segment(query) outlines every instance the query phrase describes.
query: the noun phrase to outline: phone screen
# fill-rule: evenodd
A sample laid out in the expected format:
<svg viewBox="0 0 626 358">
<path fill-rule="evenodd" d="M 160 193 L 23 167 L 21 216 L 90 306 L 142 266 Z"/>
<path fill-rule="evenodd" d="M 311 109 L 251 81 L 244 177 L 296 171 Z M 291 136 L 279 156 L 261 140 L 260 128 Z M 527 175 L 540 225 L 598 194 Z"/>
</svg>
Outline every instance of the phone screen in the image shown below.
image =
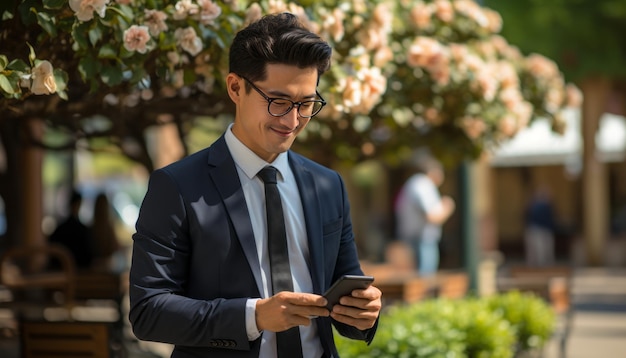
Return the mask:
<svg viewBox="0 0 626 358">
<path fill-rule="evenodd" d="M 352 275 L 344 275 L 339 279 L 328 289 L 324 295 L 328 302 L 327 307 L 330 311 L 334 305 L 339 303 L 339 299 L 344 296 L 349 296 L 354 289 L 366 289 L 374 281 L 374 277 L 370 276 Z"/>
</svg>

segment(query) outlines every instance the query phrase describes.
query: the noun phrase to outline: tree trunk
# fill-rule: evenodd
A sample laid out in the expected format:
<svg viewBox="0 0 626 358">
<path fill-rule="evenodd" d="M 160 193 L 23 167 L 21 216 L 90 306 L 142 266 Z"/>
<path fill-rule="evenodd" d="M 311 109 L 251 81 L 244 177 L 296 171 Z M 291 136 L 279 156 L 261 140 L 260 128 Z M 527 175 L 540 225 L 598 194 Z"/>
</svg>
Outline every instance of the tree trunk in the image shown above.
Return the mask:
<svg viewBox="0 0 626 358">
<path fill-rule="evenodd" d="M 604 249 L 608 233 L 609 219 L 609 200 L 607 168 L 605 164 L 599 161 L 596 148 L 595 137 L 599 126 L 600 118 L 606 110 L 607 99 L 611 88 L 611 83 L 609 79 L 601 77 L 590 77 L 581 82 L 581 88 L 584 98 L 582 113 L 582 123 L 581 127 L 583 140 L 583 191 L 582 195 L 583 235 L 587 264 L 594 266 L 604 264 Z"/>
<path fill-rule="evenodd" d="M 3 199 L 7 224 L 7 230 L 1 241 L 1 249 L 3 250 L 18 244 L 18 238 L 24 237 L 24 224 L 22 214 L 24 211 L 24 202 L 21 198 L 22 188 L 24 183 L 21 179 L 23 156 L 20 138 L 22 119 L 13 119 L 0 121 L 0 139 L 6 160 L 6 165 L 0 173 L 0 195 Z"/>
</svg>

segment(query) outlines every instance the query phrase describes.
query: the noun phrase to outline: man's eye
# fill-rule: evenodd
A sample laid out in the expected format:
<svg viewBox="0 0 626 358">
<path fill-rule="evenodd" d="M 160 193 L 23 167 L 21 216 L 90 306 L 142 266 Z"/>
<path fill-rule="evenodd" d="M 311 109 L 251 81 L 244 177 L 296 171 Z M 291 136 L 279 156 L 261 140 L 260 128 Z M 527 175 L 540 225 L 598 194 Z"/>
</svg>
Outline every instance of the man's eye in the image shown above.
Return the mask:
<svg viewBox="0 0 626 358">
<path fill-rule="evenodd" d="M 272 101 L 272 104 L 276 106 L 288 107 L 291 106 L 291 102 L 290 102 L 286 100 L 280 99 L 276 99 Z"/>
</svg>

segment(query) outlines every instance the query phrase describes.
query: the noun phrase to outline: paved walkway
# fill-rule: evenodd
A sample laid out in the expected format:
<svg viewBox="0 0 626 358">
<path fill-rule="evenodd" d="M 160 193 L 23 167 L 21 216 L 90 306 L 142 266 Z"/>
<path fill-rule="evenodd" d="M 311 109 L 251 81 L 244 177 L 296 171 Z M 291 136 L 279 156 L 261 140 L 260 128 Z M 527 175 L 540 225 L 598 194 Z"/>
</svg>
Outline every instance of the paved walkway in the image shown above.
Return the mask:
<svg viewBox="0 0 626 358">
<path fill-rule="evenodd" d="M 593 358 L 597 357 L 610 358 L 626 358 L 626 269 L 578 268 L 574 274 L 572 292 L 573 313 L 570 333 L 566 344 L 565 357 L 561 356 L 557 340 L 550 342 L 544 353 L 544 358 Z"/>
</svg>

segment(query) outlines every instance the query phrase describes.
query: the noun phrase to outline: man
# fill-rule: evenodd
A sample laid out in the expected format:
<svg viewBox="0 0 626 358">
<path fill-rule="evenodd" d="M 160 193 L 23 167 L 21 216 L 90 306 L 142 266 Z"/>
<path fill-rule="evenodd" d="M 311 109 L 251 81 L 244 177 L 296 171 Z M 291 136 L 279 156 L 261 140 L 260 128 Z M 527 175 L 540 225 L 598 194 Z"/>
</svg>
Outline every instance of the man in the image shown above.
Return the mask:
<svg viewBox="0 0 626 358">
<path fill-rule="evenodd" d="M 289 150 L 296 137 L 325 103 L 316 90 L 320 75 L 328 69 L 331 53 L 328 44 L 302 26 L 294 15 L 285 13 L 265 17 L 237 33 L 230 50 L 230 72 L 226 77 L 227 91 L 236 108 L 234 122 L 212 146 L 152 174 L 136 227 L 130 276 L 130 320 L 137 338 L 175 344 L 172 357 L 285 357 L 278 348 L 282 333 L 297 331 L 300 337 L 287 343 L 298 348 L 298 353 L 286 357 L 338 357 L 333 338 L 331 322 L 343 336 L 370 342 L 373 338 L 381 306 L 381 292 L 375 287 L 353 291 L 329 312 L 323 292 L 343 274 L 362 274 L 357 256 L 345 187 L 340 175 Z M 264 194 L 264 183 L 256 174 L 269 165 L 278 169 L 278 183 L 286 225 L 293 291 L 272 292 L 272 282 Z"/>
<path fill-rule="evenodd" d="M 417 170 L 404 184 L 398 196 L 396 204 L 397 233 L 400 239 L 410 245 L 414 252 L 414 259 L 417 264 L 419 274 L 426 277 L 434 275 L 439 267 L 439 243 L 441 236 L 441 228 L 443 224 L 451 215 L 455 208 L 454 200 L 447 196 L 441 197 L 438 188 L 444 181 L 444 171 L 439 162 L 430 156 L 419 156 L 416 160 Z"/>
<path fill-rule="evenodd" d="M 49 242 L 55 244 L 60 244 L 69 250 L 72 255 L 76 267 L 80 270 L 85 270 L 90 269 L 94 258 L 93 241 L 92 235 L 90 230 L 80 219 L 79 214 L 83 198 L 77 190 L 72 190 L 69 200 L 69 216 L 63 222 L 59 224 L 49 238 Z M 57 265 L 56 262 L 52 264 L 53 267 Z"/>
</svg>

